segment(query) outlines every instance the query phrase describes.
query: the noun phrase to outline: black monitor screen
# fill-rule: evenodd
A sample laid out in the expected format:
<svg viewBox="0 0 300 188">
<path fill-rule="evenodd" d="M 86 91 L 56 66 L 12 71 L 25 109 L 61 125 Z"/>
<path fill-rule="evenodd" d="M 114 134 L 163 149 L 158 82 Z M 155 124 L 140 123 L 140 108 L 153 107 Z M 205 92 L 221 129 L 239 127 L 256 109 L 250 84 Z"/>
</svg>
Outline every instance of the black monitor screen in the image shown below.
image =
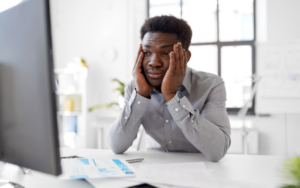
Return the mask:
<svg viewBox="0 0 300 188">
<path fill-rule="evenodd" d="M 21 166 L 56 175 L 61 173 L 59 154 L 58 132 L 56 114 L 55 91 L 53 81 L 54 80 L 53 69 L 49 4 L 48 0 L 27 0 L 12 8 L 0 13 L 0 145 L 1 149 L 0 160 Z"/>
</svg>

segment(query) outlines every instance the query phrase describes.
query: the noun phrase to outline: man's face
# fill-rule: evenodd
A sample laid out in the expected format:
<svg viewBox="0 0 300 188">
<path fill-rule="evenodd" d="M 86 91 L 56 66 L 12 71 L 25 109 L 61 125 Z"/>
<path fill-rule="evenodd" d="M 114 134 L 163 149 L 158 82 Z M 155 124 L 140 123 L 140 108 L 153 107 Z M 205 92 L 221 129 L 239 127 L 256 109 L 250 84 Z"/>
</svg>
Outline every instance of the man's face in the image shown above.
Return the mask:
<svg viewBox="0 0 300 188">
<path fill-rule="evenodd" d="M 157 32 L 151 33 L 147 32 L 145 35 L 142 42 L 142 46 L 144 54 L 145 54 L 143 62 L 143 69 L 147 80 L 150 85 L 160 88 L 161 85 L 166 72 L 167 71 L 169 67 L 169 63 L 170 59 L 169 54 L 173 49 L 173 45 L 180 41 L 177 39 L 177 35 L 175 34 L 161 33 Z"/>
</svg>

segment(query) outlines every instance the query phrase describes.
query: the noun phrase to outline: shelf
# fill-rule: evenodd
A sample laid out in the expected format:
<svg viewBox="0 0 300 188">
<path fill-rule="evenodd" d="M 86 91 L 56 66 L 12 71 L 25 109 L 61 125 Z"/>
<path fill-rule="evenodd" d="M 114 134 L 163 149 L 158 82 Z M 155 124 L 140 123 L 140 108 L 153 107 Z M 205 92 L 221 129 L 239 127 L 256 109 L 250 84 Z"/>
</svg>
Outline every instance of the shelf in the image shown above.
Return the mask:
<svg viewBox="0 0 300 188">
<path fill-rule="evenodd" d="M 87 83 L 88 69 L 80 66 L 74 65 L 68 65 L 68 67 L 62 68 L 58 68 L 54 69 L 55 76 L 57 89 L 55 93 L 57 105 L 57 110 L 56 115 L 60 129 L 61 145 L 65 146 L 71 142 L 76 148 L 82 148 L 86 147 L 86 138 L 85 136 L 87 131 L 86 126 L 87 122 L 87 106 L 86 102 L 87 92 Z M 77 135 L 72 139 L 67 141 L 64 136 L 68 127 L 75 123 L 77 120 Z M 74 110 L 72 111 L 64 111 L 66 110 Z M 70 102 L 73 101 L 73 104 Z"/>
<path fill-rule="evenodd" d="M 58 114 L 56 115 L 63 116 L 77 116 L 82 115 L 82 112 L 78 112 L 72 111 L 73 112 L 65 111 L 61 111 L 56 113 Z"/>
</svg>

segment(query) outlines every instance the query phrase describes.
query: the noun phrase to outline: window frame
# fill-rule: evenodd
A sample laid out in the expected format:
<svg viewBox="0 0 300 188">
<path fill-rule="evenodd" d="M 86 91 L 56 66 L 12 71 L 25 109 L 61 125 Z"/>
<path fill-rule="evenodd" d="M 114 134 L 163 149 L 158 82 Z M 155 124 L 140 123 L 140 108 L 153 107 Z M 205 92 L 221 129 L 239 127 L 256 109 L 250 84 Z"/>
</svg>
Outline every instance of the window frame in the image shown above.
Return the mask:
<svg viewBox="0 0 300 188">
<path fill-rule="evenodd" d="M 191 46 L 197 46 L 204 45 L 202 46 L 209 45 L 213 45 L 217 46 L 218 62 L 218 75 L 221 76 L 221 63 L 222 65 L 221 58 L 221 48 L 224 46 L 239 46 L 246 45 L 251 47 L 252 51 L 252 74 L 253 76 L 256 72 L 256 49 L 255 45 L 256 37 L 256 0 L 253 0 L 253 36 L 253 40 L 241 41 L 228 41 L 224 42 L 220 41 L 219 36 L 220 38 L 219 32 L 220 34 L 219 23 L 219 0 L 217 0 L 217 7 L 216 11 L 217 19 L 216 25 L 217 23 L 217 41 L 215 42 L 209 42 L 191 43 Z M 256 113 L 255 112 L 255 95 L 252 100 L 252 107 L 248 109 L 247 114 L 251 115 Z M 229 115 L 230 114 L 237 114 L 238 112 L 241 108 L 226 108 Z M 147 18 L 149 18 L 150 14 L 150 0 L 147 0 Z M 183 0 L 180 0 L 180 15 L 182 19 L 182 6 Z M 254 85 L 254 83 L 253 82 L 252 85 L 252 89 Z"/>
</svg>

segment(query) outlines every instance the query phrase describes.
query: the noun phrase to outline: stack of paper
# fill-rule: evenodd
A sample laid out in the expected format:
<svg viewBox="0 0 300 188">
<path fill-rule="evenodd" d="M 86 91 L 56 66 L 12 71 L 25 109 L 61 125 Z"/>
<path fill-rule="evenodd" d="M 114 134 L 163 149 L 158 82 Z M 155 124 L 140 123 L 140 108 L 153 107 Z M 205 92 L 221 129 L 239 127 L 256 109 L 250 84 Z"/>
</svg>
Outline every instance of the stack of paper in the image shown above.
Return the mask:
<svg viewBox="0 0 300 188">
<path fill-rule="evenodd" d="M 212 175 L 208 170 L 203 162 L 196 163 L 181 163 L 163 164 L 141 165 L 137 173 L 136 180 L 149 183 L 169 185 L 181 187 L 214 188 L 221 188 L 220 184 L 216 181 Z"/>
</svg>

